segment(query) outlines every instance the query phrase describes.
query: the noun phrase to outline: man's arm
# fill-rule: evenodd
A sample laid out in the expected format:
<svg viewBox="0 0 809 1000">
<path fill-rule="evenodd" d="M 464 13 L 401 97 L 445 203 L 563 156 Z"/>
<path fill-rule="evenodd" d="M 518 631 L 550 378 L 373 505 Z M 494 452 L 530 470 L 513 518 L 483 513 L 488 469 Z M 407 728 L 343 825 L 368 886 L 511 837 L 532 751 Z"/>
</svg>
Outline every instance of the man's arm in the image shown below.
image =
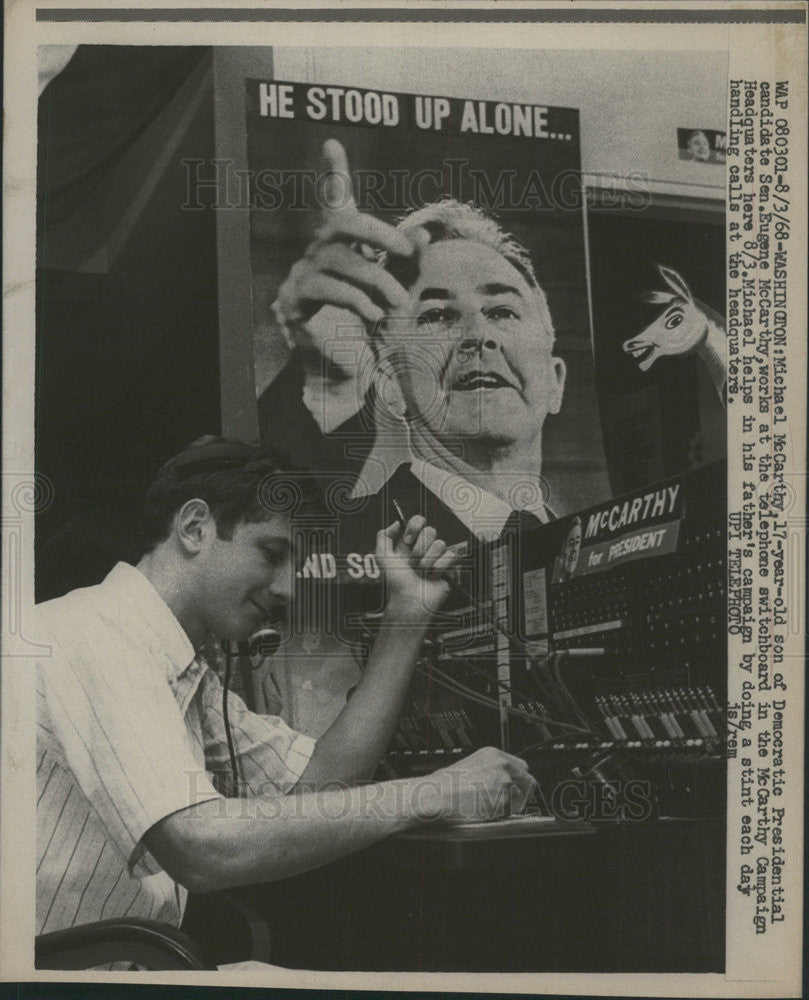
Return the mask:
<svg viewBox="0 0 809 1000">
<path fill-rule="evenodd" d="M 173 878 L 195 892 L 205 892 L 240 884 L 262 882 L 293 875 L 329 862 L 421 821 L 483 819 L 522 809 L 535 784 L 523 760 L 489 747 L 429 776 L 374 784 L 352 784 L 372 773 L 396 723 L 429 620 L 447 596 L 449 585 L 444 576 L 456 558 L 417 515 L 401 530 L 397 523 L 378 533 L 376 555 L 385 574 L 391 598 L 364 676 L 344 711 L 318 742 L 294 795 L 211 800 L 168 815 L 147 831 L 143 840 L 152 855 Z"/>
<path fill-rule="evenodd" d="M 300 789 L 318 788 L 332 781 L 351 783 L 371 778 L 390 740 L 401 712 L 430 619 L 446 597 L 450 587 L 442 575 L 454 564 L 456 558 L 436 536 L 435 530 L 426 526 L 423 516 L 414 516 L 408 523 L 400 540 L 397 524 L 380 532 L 377 537 L 377 559 L 384 570 L 390 598 L 382 619 L 380 630 L 361 678 L 346 706 L 335 721 L 317 741 L 313 754 L 301 778 Z"/>
<path fill-rule="evenodd" d="M 485 748 L 430 776 L 267 799 L 220 799 L 207 801 L 167 816 L 152 827 L 143 837 L 146 847 L 168 874 L 192 892 L 203 893 L 242 884 L 255 884 L 288 877 L 333 861 L 420 822 L 439 820 L 485 820 L 523 808 L 535 785 L 523 761 L 494 748 Z"/>
</svg>

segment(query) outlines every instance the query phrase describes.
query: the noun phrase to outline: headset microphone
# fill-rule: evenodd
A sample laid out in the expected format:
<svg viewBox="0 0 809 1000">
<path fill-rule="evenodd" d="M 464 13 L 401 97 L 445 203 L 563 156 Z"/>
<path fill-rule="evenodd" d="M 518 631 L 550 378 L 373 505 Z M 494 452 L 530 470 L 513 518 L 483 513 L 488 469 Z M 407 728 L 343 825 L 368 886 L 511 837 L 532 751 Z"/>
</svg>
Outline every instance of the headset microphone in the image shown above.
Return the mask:
<svg viewBox="0 0 809 1000">
<path fill-rule="evenodd" d="M 275 625 L 265 625 L 252 634 L 246 644 L 248 653 L 254 666 L 256 666 L 255 660 L 259 660 L 273 656 L 279 648 L 282 641 L 282 635 Z"/>
</svg>

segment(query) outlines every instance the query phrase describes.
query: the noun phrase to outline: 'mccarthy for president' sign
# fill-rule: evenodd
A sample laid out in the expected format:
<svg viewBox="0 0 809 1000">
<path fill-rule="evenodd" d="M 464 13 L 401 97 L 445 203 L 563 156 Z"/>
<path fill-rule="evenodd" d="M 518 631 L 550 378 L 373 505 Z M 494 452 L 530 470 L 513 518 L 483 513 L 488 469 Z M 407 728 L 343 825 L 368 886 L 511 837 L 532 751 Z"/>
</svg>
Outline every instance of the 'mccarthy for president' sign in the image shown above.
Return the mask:
<svg viewBox="0 0 809 1000">
<path fill-rule="evenodd" d="M 563 582 L 572 578 L 613 568 L 617 565 L 634 559 L 667 554 L 676 551 L 681 520 L 684 515 L 684 505 L 681 482 L 672 482 L 606 503 L 571 520 L 560 551 L 554 563 L 553 582 Z"/>
</svg>

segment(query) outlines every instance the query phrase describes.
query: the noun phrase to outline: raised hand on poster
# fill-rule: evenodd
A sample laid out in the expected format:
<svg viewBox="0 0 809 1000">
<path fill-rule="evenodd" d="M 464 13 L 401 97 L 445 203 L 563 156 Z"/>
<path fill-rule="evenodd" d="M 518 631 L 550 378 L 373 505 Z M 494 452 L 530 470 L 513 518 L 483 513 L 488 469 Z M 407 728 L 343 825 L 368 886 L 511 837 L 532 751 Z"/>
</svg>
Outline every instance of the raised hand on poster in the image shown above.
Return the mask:
<svg viewBox="0 0 809 1000">
<path fill-rule="evenodd" d="M 406 309 L 409 299 L 407 291 L 384 267 L 378 258 L 381 253 L 411 258 L 421 244 L 418 235 L 407 235 L 379 219 L 358 209 L 354 197 L 346 152 L 338 140 L 328 139 L 322 147 L 327 169 L 323 192 L 322 220 L 313 241 L 292 268 L 281 286 L 273 309 L 290 347 L 298 351 L 309 381 L 320 381 L 319 392 L 329 385 L 338 386 L 342 395 L 361 399 L 365 386 L 346 393 L 346 383 L 356 382 L 363 367 L 360 351 L 347 350 L 345 330 L 356 330 L 369 349 L 373 350 L 372 335 L 383 318 Z"/>
</svg>

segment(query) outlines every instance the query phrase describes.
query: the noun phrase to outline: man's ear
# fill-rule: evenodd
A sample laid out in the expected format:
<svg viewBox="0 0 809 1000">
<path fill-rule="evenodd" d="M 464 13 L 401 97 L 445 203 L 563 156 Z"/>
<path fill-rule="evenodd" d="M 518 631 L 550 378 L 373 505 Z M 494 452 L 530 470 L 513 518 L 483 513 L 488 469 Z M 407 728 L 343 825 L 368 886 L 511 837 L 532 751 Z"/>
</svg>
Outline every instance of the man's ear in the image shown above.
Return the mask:
<svg viewBox="0 0 809 1000">
<path fill-rule="evenodd" d="M 211 535 L 216 533 L 216 525 L 208 504 L 203 499 L 195 498 L 185 502 L 175 516 L 174 529 L 180 544 L 188 554 L 194 554 L 202 549 Z"/>
<path fill-rule="evenodd" d="M 552 414 L 557 414 L 561 408 L 566 378 L 566 365 L 562 358 L 555 356 L 551 356 L 551 363 L 552 373 L 551 377 L 552 381 L 551 388 L 549 395 L 548 412 Z"/>
</svg>

